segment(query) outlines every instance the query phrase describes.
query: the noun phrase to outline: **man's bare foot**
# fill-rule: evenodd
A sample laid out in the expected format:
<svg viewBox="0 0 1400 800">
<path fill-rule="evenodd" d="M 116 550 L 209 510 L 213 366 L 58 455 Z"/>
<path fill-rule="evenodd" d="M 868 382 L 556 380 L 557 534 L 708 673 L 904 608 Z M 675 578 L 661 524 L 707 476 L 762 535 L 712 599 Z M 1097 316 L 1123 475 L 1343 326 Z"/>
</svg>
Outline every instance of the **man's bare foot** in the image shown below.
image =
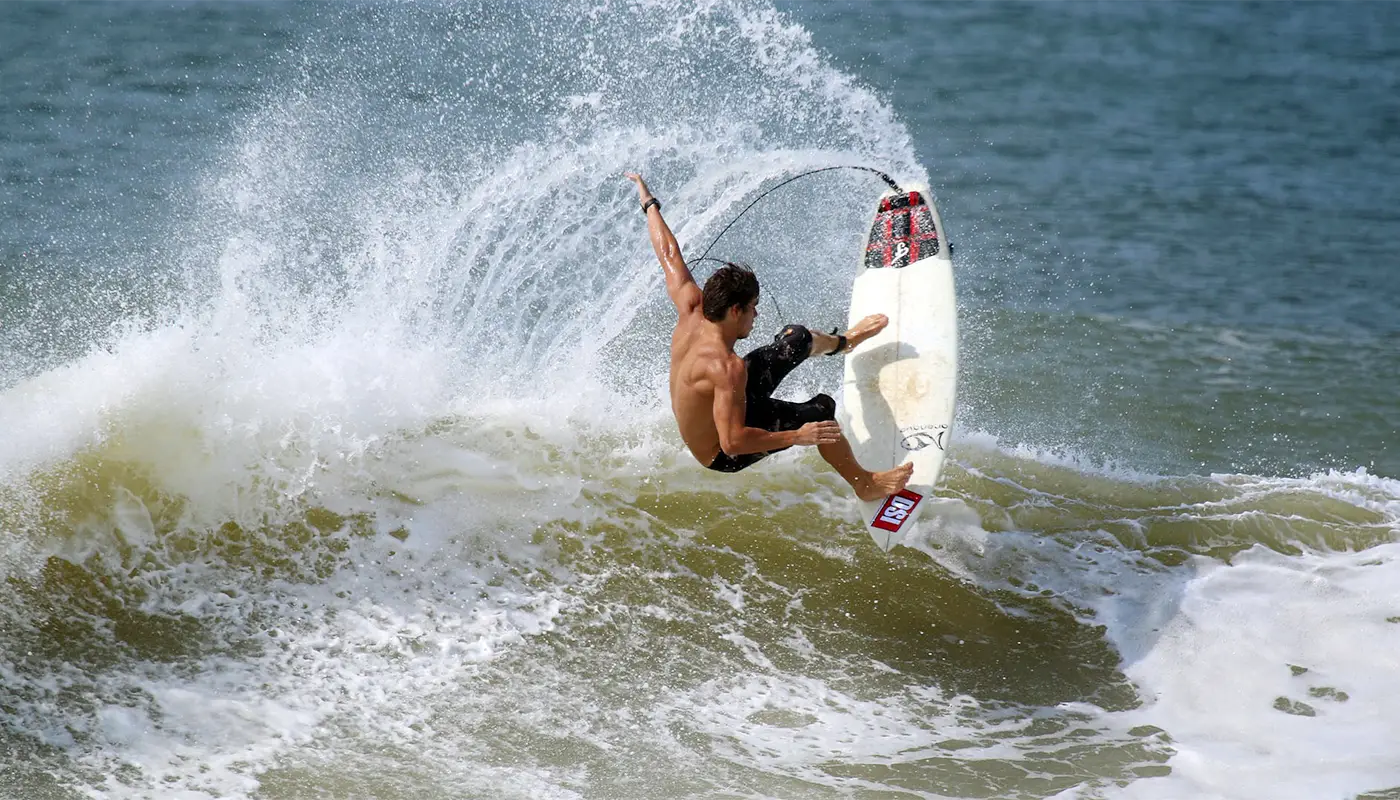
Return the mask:
<svg viewBox="0 0 1400 800">
<path fill-rule="evenodd" d="M 907 485 L 912 475 L 913 463 L 902 465 L 886 471 L 871 473 L 868 481 L 861 481 L 859 485 L 854 487 L 858 498 L 864 501 L 875 501 L 903 490 Z"/>
<path fill-rule="evenodd" d="M 887 327 L 889 321 L 887 316 L 883 314 L 873 314 L 864 318 L 846 332 L 847 346 L 845 350 L 849 351 L 860 344 L 878 334 Z"/>
</svg>

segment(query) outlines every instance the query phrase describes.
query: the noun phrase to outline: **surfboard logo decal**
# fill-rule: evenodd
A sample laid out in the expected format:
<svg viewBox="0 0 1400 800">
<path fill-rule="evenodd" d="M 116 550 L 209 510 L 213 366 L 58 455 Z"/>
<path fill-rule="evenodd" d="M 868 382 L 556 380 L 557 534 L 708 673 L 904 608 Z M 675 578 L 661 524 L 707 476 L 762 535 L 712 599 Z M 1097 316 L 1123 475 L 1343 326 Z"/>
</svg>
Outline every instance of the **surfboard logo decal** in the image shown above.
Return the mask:
<svg viewBox="0 0 1400 800">
<path fill-rule="evenodd" d="M 918 451 L 930 446 L 935 446 L 940 450 L 944 450 L 944 438 L 948 429 L 947 425 L 901 430 L 902 438 L 899 445 L 907 451 Z"/>
<path fill-rule="evenodd" d="M 923 496 L 907 489 L 886 498 L 871 524 L 872 527 L 895 533 L 899 531 L 905 523 L 913 514 L 922 500 Z"/>
</svg>

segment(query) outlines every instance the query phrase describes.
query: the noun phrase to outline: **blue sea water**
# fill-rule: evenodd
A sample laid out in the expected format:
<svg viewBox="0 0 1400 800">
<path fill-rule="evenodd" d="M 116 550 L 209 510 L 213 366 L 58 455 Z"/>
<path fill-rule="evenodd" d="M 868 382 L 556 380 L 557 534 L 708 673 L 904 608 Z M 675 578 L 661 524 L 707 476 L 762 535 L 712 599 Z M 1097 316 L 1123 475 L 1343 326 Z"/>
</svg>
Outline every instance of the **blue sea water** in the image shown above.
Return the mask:
<svg viewBox="0 0 1400 800">
<path fill-rule="evenodd" d="M 1389 688 L 1400 662 L 1400 167 L 1400 8 L 1388 3 L 513 3 L 0 3 L 0 618 L 0 797 L 1393 797 L 1400 789 L 1399 707 Z M 763 190 L 800 171 L 835 164 L 869 165 L 931 186 L 954 246 L 962 343 L 958 418 L 938 510 L 909 545 L 886 557 L 869 544 L 840 481 L 809 454 L 792 453 L 736 477 L 711 475 L 688 460 L 667 413 L 665 356 L 670 313 L 623 170 L 642 170 L 691 256 Z M 774 192 L 725 235 L 717 254 L 751 262 L 785 314 L 817 326 L 842 320 L 861 236 L 880 184 L 855 173 L 814 176 Z M 835 365 L 796 375 L 794 391 L 835 390 Z"/>
</svg>

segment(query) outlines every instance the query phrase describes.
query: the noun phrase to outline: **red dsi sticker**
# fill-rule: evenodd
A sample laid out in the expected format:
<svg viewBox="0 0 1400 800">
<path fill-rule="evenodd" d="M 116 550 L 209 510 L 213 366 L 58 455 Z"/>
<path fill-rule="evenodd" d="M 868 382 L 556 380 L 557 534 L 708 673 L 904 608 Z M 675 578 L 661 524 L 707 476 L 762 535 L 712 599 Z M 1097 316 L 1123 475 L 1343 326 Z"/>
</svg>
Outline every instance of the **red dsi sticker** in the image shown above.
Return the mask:
<svg viewBox="0 0 1400 800">
<path fill-rule="evenodd" d="M 898 532 L 923 499 L 922 495 L 906 489 L 888 497 L 875 516 L 870 526 L 892 532 Z"/>
</svg>

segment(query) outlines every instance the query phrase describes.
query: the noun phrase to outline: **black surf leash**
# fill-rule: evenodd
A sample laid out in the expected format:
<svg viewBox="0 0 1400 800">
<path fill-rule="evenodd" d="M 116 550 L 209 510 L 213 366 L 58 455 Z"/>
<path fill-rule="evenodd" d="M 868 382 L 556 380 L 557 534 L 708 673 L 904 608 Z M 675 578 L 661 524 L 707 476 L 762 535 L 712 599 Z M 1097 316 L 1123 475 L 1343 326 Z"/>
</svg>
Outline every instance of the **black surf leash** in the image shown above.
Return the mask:
<svg viewBox="0 0 1400 800">
<path fill-rule="evenodd" d="M 710 261 L 725 265 L 733 265 L 732 262 L 708 257 L 708 254 L 728 230 L 759 202 L 775 190 L 801 178 L 820 173 L 843 169 L 863 171 L 873 173 L 895 191 L 902 193 L 903 189 L 885 172 L 870 167 L 850 165 L 838 165 L 810 170 L 793 176 L 771 187 L 760 194 L 733 218 L 714 238 L 700 256 L 686 262 L 686 266 L 705 261 Z M 774 295 L 770 291 L 769 296 L 772 301 L 780 322 L 784 318 Z"/>
</svg>

